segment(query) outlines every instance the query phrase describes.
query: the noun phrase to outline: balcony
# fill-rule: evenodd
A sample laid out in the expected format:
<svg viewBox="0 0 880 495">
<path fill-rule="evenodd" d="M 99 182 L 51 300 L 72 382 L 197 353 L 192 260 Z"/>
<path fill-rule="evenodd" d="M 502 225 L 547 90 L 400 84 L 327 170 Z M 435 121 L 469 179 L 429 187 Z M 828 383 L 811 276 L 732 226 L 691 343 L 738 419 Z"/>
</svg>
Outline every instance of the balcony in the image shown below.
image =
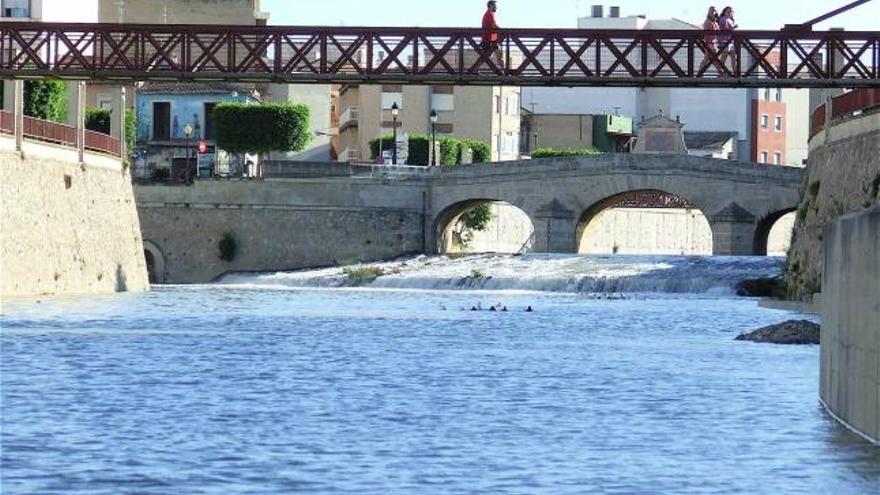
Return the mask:
<svg viewBox="0 0 880 495">
<path fill-rule="evenodd" d="M 347 108 L 341 115 L 339 121 L 341 126 L 345 126 L 352 123 L 356 123 L 359 117 L 359 107 L 355 106 L 352 106 Z"/>
</svg>

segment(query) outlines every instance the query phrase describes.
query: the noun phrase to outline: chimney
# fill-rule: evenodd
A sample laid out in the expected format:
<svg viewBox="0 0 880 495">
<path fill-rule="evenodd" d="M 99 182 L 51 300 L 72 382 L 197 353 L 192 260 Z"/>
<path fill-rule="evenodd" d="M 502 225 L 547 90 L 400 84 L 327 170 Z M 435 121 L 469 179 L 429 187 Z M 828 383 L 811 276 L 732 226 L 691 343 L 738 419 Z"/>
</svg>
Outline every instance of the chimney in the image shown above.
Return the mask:
<svg viewBox="0 0 880 495">
<path fill-rule="evenodd" d="M 601 18 L 604 16 L 603 11 L 604 10 L 603 5 L 593 5 L 592 8 L 592 17 L 595 18 Z"/>
<path fill-rule="evenodd" d="M 613 6 L 611 7 L 610 8 L 610 14 L 609 14 L 611 18 L 619 18 L 620 16 L 620 7 L 618 6 Z"/>
</svg>

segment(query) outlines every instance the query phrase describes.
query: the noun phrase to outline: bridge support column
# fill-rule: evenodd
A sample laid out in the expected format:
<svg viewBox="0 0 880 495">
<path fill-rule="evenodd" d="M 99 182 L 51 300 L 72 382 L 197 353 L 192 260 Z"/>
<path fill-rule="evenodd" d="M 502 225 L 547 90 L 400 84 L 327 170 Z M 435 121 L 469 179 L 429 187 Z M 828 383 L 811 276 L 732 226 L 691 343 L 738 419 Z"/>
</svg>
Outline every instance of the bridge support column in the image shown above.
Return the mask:
<svg viewBox="0 0 880 495">
<path fill-rule="evenodd" d="M 724 209 L 708 218 L 711 227 L 713 238 L 713 255 L 720 256 L 754 256 L 754 238 L 756 230 L 756 217 L 736 203 L 732 203 Z"/>
<path fill-rule="evenodd" d="M 532 217 L 534 228 L 534 241 L 532 251 L 538 253 L 577 253 L 576 230 L 576 221 L 574 212 L 561 204 L 558 200 L 554 200 L 538 209 Z"/>
<path fill-rule="evenodd" d="M 13 114 L 13 129 L 16 151 L 22 151 L 24 132 L 24 81 L 20 80 L 15 80 L 11 82 L 11 89 L 5 85 L 7 81 L 4 81 L 4 107 Z M 6 101 L 8 94 L 11 101 Z"/>
<path fill-rule="evenodd" d="M 76 146 L 78 153 L 80 163 L 84 161 L 85 141 L 85 124 L 86 102 L 86 85 L 85 81 L 73 81 L 68 83 L 68 124 L 75 129 L 76 138 Z"/>
<path fill-rule="evenodd" d="M 125 137 L 125 123 L 126 101 L 126 92 L 125 88 L 120 86 L 114 90 L 111 107 L 111 137 L 119 139 L 120 143 L 120 156 L 124 161 L 127 157 Z"/>
</svg>

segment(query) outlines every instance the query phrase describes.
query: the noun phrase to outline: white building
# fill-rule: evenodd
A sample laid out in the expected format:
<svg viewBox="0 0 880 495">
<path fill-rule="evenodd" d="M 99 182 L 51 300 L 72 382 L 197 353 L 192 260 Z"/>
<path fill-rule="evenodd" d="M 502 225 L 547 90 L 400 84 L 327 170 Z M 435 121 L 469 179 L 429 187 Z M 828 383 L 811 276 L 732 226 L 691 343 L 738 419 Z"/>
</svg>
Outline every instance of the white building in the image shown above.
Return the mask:
<svg viewBox="0 0 880 495">
<path fill-rule="evenodd" d="M 25 20 L 39 22 L 73 22 L 92 23 L 98 22 L 98 0 L 0 0 L 0 21 L 20 21 Z"/>
</svg>

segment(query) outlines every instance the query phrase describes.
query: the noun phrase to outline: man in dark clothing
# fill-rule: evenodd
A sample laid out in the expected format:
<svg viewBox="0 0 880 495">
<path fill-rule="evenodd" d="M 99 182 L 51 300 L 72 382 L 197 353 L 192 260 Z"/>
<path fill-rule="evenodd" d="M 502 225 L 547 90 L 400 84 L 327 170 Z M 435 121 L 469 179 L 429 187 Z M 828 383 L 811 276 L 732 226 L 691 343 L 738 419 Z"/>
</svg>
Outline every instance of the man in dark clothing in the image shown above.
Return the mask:
<svg viewBox="0 0 880 495">
<path fill-rule="evenodd" d="M 502 53 L 499 46 L 500 40 L 499 27 L 496 21 L 495 13 L 497 12 L 497 2 L 494 0 L 487 1 L 487 10 L 483 16 L 482 25 L 482 31 L 483 29 L 481 48 L 484 51 L 492 51 L 494 55 L 499 68 L 503 68 L 503 62 Z"/>
</svg>

